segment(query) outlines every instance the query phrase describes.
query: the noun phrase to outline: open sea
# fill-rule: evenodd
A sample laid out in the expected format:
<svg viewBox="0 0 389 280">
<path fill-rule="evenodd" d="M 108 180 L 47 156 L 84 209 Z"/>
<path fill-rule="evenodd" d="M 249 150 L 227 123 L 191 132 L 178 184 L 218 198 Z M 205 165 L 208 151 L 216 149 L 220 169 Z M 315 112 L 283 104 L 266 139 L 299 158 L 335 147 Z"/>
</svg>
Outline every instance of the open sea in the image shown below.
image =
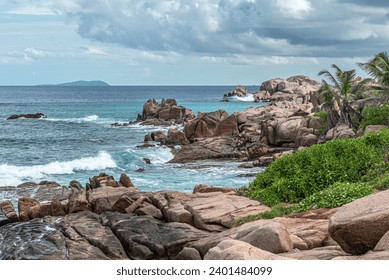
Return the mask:
<svg viewBox="0 0 389 280">
<path fill-rule="evenodd" d="M 195 114 L 199 112 L 208 112 L 223 109 L 231 113 L 250 107 L 265 105 L 251 102 L 250 98 L 234 99 L 230 102 L 220 102 L 224 93 L 234 90 L 234 86 L 131 86 L 85 87 L 29 86 L 31 87 L 0 87 L 0 186 L 14 186 L 27 181 L 39 182 L 45 180 L 55 181 L 63 185 L 68 185 L 71 180 L 79 180 L 84 186 L 88 178 L 103 172 L 112 175 L 118 180 L 121 172 L 128 174 L 136 186 L 143 191 L 156 191 L 166 189 L 181 191 L 192 191 L 195 185 L 201 183 L 225 187 L 240 187 L 248 184 L 254 178 L 250 177 L 236 177 L 240 174 L 261 172 L 261 168 L 249 169 L 238 168 L 240 163 L 226 162 L 208 162 L 181 164 L 172 164 L 166 163 L 173 158 L 169 148 L 158 146 L 145 149 L 135 148 L 142 143 L 145 135 L 156 130 L 168 131 L 167 127 L 143 126 L 135 125 L 124 127 L 111 127 L 111 123 L 134 121 L 138 113 L 142 113 L 144 103 L 151 97 L 160 102 L 162 98 L 175 98 L 179 104 L 191 108 Z M 47 119 L 28 119 L 6 120 L 12 114 L 38 113 L 45 113 Z M 258 86 L 248 87 L 249 92 L 258 91 Z M 144 157 L 151 159 L 151 164 L 147 164 L 143 161 Z M 135 171 L 140 168 L 146 169 L 141 173 Z"/>
</svg>

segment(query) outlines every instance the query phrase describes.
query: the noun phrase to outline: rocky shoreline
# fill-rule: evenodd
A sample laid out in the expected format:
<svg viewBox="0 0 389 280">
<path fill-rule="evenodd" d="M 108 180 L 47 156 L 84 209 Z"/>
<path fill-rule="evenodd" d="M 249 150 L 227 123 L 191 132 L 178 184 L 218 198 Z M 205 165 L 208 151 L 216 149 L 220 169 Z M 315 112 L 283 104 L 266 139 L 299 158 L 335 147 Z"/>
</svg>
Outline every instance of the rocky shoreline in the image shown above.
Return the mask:
<svg viewBox="0 0 389 280">
<path fill-rule="evenodd" d="M 68 186 L 61 186 L 55 182 L 25 183 L 18 186 L 0 187 L 1 196 L 6 199 L 0 203 L 0 259 L 52 259 L 56 260 L 129 259 L 144 260 L 157 259 L 188 260 L 240 260 L 261 259 L 265 260 L 310 259 L 328 260 L 367 259 L 388 259 L 389 206 L 388 191 L 379 192 L 335 209 L 318 209 L 269 220 L 258 220 L 240 225 L 242 220 L 270 210 L 268 206 L 240 195 L 235 189 L 200 185 L 194 187 L 193 193 L 182 193 L 169 190 L 154 192 L 143 192 L 136 188 L 129 177 L 123 173 L 118 180 L 107 174 L 102 173 L 89 179 L 89 183 L 83 186 L 78 181 L 71 181 Z M 251 108 L 241 112 L 230 114 L 223 110 L 195 115 L 190 109 L 178 105 L 175 99 L 164 99 L 160 104 L 152 99 L 148 100 L 135 122 L 111 124 L 114 126 L 125 126 L 133 124 L 166 126 L 180 125 L 182 129 L 169 129 L 167 135 L 158 130 L 145 136 L 143 148 L 158 144 L 170 147 L 174 156 L 172 163 L 194 162 L 200 160 L 232 160 L 244 162 L 245 166 L 265 166 L 280 157 L 298 150 L 333 139 L 354 137 L 362 132 L 356 133 L 347 126 L 338 126 L 326 131 L 326 122 L 315 114 L 323 104 L 314 94 L 321 85 L 305 76 L 296 76 L 285 79 L 274 79 L 263 83 L 258 93 L 254 94 L 256 100 L 267 100 L 268 106 Z M 239 86 L 234 92 L 228 93 L 226 97 L 248 94 Z M 381 127 L 369 127 L 365 130 L 379 130 Z"/>
<path fill-rule="evenodd" d="M 266 166 L 276 159 L 297 150 L 334 139 L 355 137 L 356 133 L 350 127 L 340 125 L 328 130 L 326 122 L 321 116 L 316 114 L 325 103 L 315 94 L 322 84 L 305 76 L 293 76 L 287 79 L 278 78 L 263 82 L 259 92 L 253 94 L 256 101 L 264 100 L 268 102 L 266 106 L 253 107 L 240 112 L 229 114 L 224 110 L 204 113 L 200 112 L 195 116 L 191 109 L 178 105 L 175 99 L 163 99 L 160 104 L 153 99 L 147 101 L 135 122 L 123 123 L 115 123 L 111 126 L 125 126 L 134 124 L 164 126 L 181 125 L 182 129 L 169 129 L 167 135 L 161 131 L 155 131 L 145 136 L 143 148 L 147 148 L 151 141 L 171 147 L 174 158 L 169 162 L 174 163 L 194 162 L 200 160 L 220 160 L 249 161 L 254 166 Z M 238 96 L 246 96 L 248 91 L 241 86 L 237 86 L 235 90 L 225 95 L 225 97 Z M 180 148 L 176 149 L 177 144 Z"/>
<path fill-rule="evenodd" d="M 205 185 L 198 185 L 191 194 L 172 191 L 143 192 L 134 187 L 128 175 L 122 174 L 119 181 L 106 174 L 101 174 L 90 179 L 90 183 L 84 189 L 77 181 L 72 181 L 68 187 L 61 186 L 53 182 L 25 183 L 16 187 L 1 188 L 0 192 L 9 196 L 18 197 L 17 211 L 11 201 L 0 202 L 0 259 L 50 259 L 54 260 L 109 259 L 135 259 L 139 260 L 160 259 L 192 260 L 251 259 L 275 260 L 282 259 L 340 260 L 355 259 L 389 259 L 388 237 L 389 227 L 388 219 L 389 211 L 388 190 L 355 201 L 342 207 L 333 209 L 318 209 L 269 220 L 259 220 L 237 225 L 240 220 L 271 209 L 259 202 L 237 195 L 234 189 L 212 187 Z"/>
</svg>

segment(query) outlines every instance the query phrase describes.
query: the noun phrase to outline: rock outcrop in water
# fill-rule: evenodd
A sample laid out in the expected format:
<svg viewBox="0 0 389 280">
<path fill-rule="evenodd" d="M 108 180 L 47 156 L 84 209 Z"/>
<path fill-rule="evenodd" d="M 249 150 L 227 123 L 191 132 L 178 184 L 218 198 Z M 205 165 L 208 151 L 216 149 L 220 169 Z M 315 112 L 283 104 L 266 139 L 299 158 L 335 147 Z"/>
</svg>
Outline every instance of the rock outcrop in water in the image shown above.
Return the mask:
<svg viewBox="0 0 389 280">
<path fill-rule="evenodd" d="M 160 104 L 154 99 L 150 99 L 144 104 L 142 114 L 138 114 L 136 121 L 127 123 L 114 123 L 110 126 L 127 126 L 133 124 L 147 125 L 164 126 L 168 126 L 176 124 L 183 124 L 189 120 L 194 118 L 194 115 L 191 109 L 178 105 L 176 99 L 162 99 Z"/>
<path fill-rule="evenodd" d="M 35 113 L 33 114 L 16 114 L 12 115 L 6 119 L 9 120 L 18 119 L 23 118 L 32 119 L 47 118 L 45 117 L 47 116 L 42 113 Z"/>
<path fill-rule="evenodd" d="M 182 106 L 178 106 L 176 99 L 162 99 L 160 104 L 154 99 L 149 99 L 144 105 L 142 114 L 138 116 L 137 120 L 140 124 L 145 125 L 162 125 L 181 124 L 190 119 L 194 118 L 193 112 L 189 109 Z"/>
<path fill-rule="evenodd" d="M 129 177 L 123 174 L 118 181 L 106 174 L 101 174 L 90 179 L 88 190 L 78 188 L 76 181 L 72 181 L 72 187 L 62 187 L 52 182 L 37 184 L 24 184 L 17 187 L 0 188 L 1 196 L 19 194 L 18 210 L 14 209 L 12 201 L 0 202 L 0 259 L 49 259 L 53 260 L 136 259 L 142 260 L 153 259 L 263 259 L 268 260 L 285 259 L 389 259 L 389 248 L 387 244 L 389 227 L 386 221 L 389 211 L 388 190 L 361 199 L 337 209 L 319 209 L 286 217 L 255 221 L 236 226 L 239 220 L 268 210 L 269 208 L 256 201 L 237 195 L 233 189 L 224 189 L 202 185 L 196 186 L 194 194 L 171 191 L 142 192 L 133 186 Z"/>
<path fill-rule="evenodd" d="M 145 136 L 145 141 L 154 141 L 166 145 L 181 145 L 181 149 L 173 149 L 174 158 L 169 162 L 176 163 L 189 162 L 199 160 L 245 160 L 254 161 L 259 165 L 267 165 L 275 159 L 300 147 L 308 147 L 329 140 L 322 134 L 325 129 L 325 122 L 319 117 L 314 116 L 315 108 L 320 105 L 320 100 L 315 99 L 315 93 L 321 84 L 305 76 L 294 76 L 287 79 L 274 79 L 264 82 L 260 88 L 261 92 L 257 95 L 257 99 L 263 95 L 265 99 L 273 101 L 264 107 L 251 108 L 229 115 L 225 110 L 218 110 L 214 112 L 200 113 L 195 117 L 191 114 L 187 115 L 181 123 L 185 124 L 182 132 L 176 129 L 170 131 L 166 137 L 160 130 Z M 153 124 L 161 124 L 160 112 L 162 108 L 176 106 L 175 100 L 164 100 L 161 105 L 150 99 L 144 106 L 143 113 L 138 118 L 142 123 Z M 239 86 L 227 96 L 243 96 L 247 94 L 247 90 Z M 174 118 L 170 115 L 171 109 L 164 109 L 162 121 Z"/>
<path fill-rule="evenodd" d="M 224 98 L 227 98 L 235 96 L 240 97 L 246 97 L 248 93 L 248 90 L 243 86 L 239 85 L 237 86 L 236 86 L 234 90 L 225 94 L 224 93 Z"/>
</svg>

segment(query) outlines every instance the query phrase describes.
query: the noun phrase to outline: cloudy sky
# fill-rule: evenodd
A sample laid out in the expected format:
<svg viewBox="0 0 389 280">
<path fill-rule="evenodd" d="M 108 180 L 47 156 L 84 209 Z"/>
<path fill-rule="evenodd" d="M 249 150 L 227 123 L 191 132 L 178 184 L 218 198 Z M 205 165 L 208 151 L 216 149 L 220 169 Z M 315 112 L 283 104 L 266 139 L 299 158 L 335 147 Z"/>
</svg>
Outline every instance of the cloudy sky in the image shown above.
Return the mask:
<svg viewBox="0 0 389 280">
<path fill-rule="evenodd" d="M 103 80 L 113 85 L 257 85 L 266 79 L 303 74 L 319 79 L 317 73 L 335 63 L 345 70 L 356 68 L 355 62 L 364 62 L 378 52 L 387 51 L 389 44 L 389 0 L 179 0 L 0 0 L 0 85 L 29 85 L 66 82 L 77 80 Z"/>
</svg>

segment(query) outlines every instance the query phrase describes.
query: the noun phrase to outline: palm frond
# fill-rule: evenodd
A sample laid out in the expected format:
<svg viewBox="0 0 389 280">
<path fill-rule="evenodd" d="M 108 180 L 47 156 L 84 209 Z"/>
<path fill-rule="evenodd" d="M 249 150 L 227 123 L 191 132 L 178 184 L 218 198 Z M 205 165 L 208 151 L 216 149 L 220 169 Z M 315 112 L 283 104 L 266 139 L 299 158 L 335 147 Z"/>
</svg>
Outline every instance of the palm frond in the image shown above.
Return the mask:
<svg viewBox="0 0 389 280">
<path fill-rule="evenodd" d="M 324 69 L 325 70 L 321 70 L 318 74 L 318 76 L 323 76 L 328 80 L 329 80 L 331 84 L 335 87 L 339 87 L 339 84 L 337 80 L 328 70 Z"/>
</svg>

